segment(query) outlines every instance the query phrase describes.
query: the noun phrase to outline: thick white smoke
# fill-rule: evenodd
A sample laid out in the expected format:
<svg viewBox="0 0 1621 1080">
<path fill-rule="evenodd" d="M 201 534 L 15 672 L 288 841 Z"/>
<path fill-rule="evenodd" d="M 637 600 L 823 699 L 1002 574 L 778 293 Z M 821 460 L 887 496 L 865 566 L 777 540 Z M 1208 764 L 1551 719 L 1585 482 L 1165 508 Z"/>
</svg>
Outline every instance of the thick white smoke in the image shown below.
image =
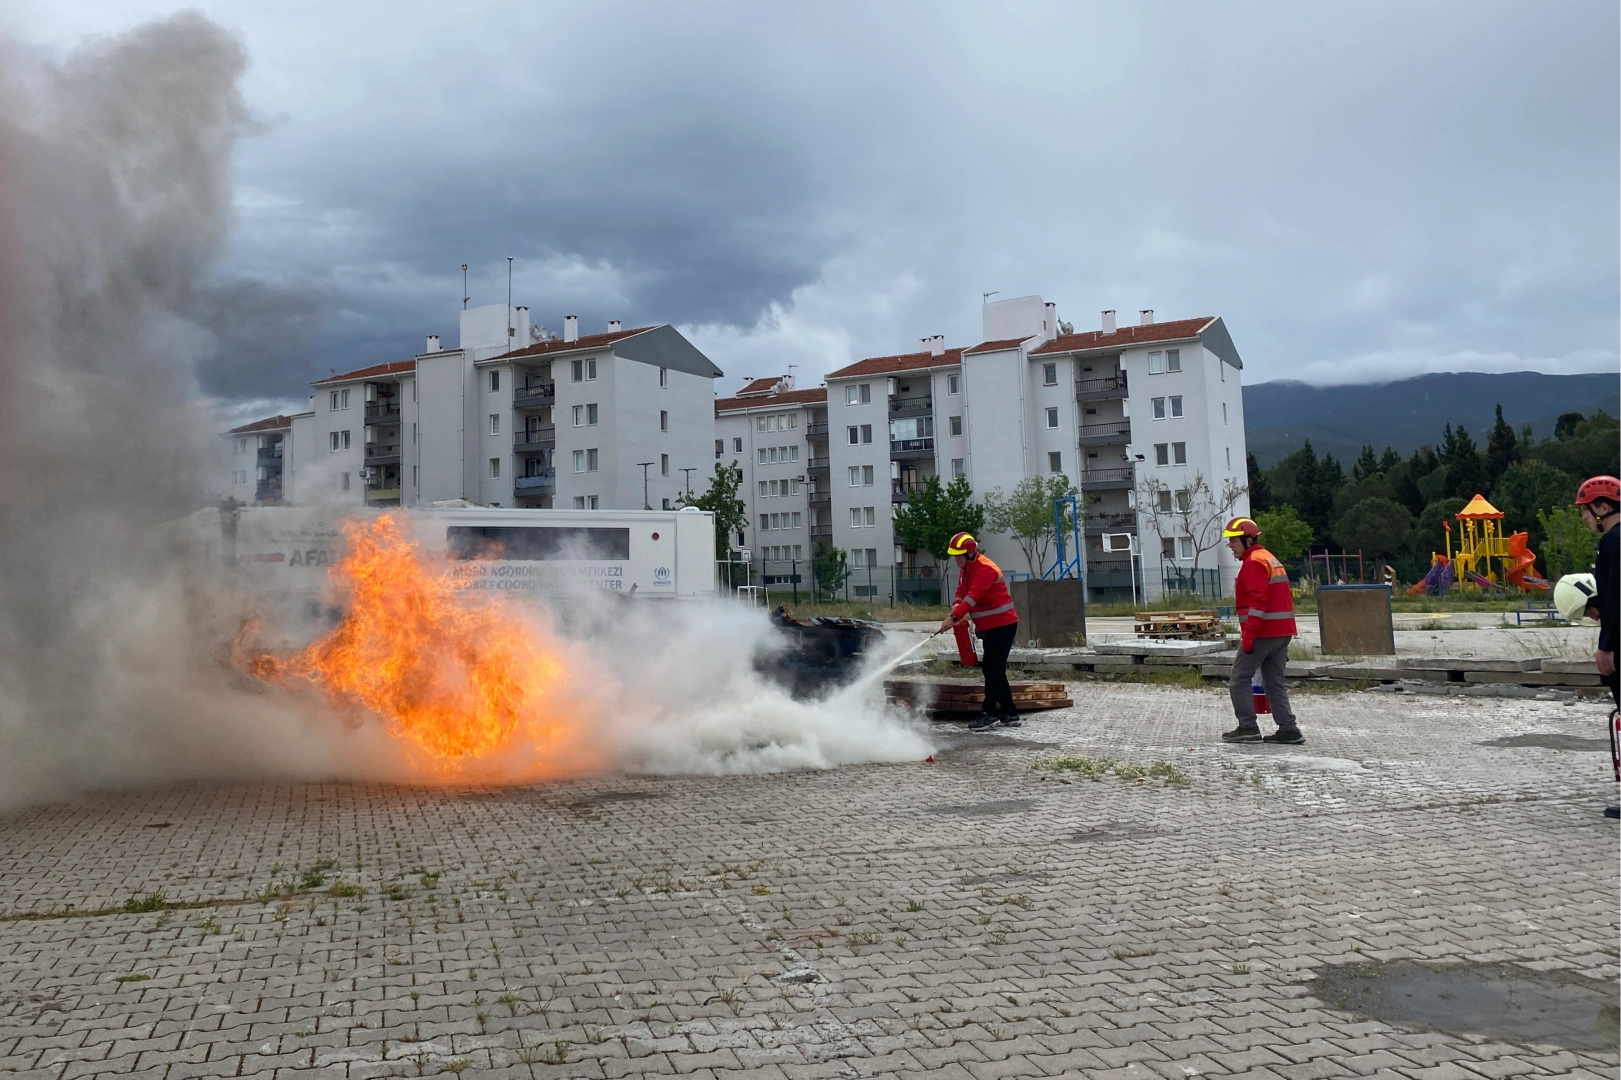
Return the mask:
<svg viewBox="0 0 1621 1080">
<path fill-rule="evenodd" d="M 59 66 L 32 60 L 13 48 L 0 94 L 0 552 L 0 809 L 95 788 L 197 778 L 334 776 L 411 778 L 405 751 L 375 723 L 350 731 L 306 699 L 254 683 L 229 665 L 227 648 L 241 612 L 214 596 L 211 579 L 164 540 L 167 525 L 205 506 L 204 464 L 222 425 L 200 401 L 195 372 L 207 330 L 192 318 L 230 232 L 232 149 L 252 125 L 237 87 L 247 59 L 239 42 L 198 14 L 184 14 L 88 45 Z M 922 734 L 863 699 L 803 705 L 758 679 L 748 665 L 764 619 L 719 605 L 634 615 L 607 637 L 559 643 L 575 664 L 569 694 L 601 724 L 592 734 L 604 767 L 659 771 L 735 772 L 922 757 L 929 750 Z"/>
</svg>

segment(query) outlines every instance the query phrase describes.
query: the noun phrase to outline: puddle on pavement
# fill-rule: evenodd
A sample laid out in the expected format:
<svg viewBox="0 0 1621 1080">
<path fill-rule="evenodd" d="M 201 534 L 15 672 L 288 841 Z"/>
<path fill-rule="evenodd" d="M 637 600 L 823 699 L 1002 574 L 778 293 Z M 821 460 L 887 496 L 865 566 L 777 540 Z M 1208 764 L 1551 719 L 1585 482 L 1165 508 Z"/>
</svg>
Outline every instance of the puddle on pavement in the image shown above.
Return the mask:
<svg viewBox="0 0 1621 1080">
<path fill-rule="evenodd" d="M 1509 1042 L 1551 1044 L 1575 1051 L 1615 1048 L 1621 1020 L 1615 983 L 1568 972 L 1533 971 L 1510 964 L 1469 963 L 1445 965 L 1403 961 L 1385 963 L 1371 961 L 1325 967 L 1305 988 L 1330 1008 L 1377 1020 L 1458 1035 L 1472 1034 Z"/>
<path fill-rule="evenodd" d="M 971 804 L 937 806 L 928 808 L 926 812 L 967 817 L 985 817 L 1028 812 L 1036 806 L 1036 799 L 1011 799 L 980 802 Z"/>
<path fill-rule="evenodd" d="M 1607 739 L 1544 732 L 1511 736 L 1485 741 L 1478 745 L 1496 748 L 1536 748 L 1563 751 L 1588 752 L 1600 752 L 1609 750 L 1609 743 Z"/>
<path fill-rule="evenodd" d="M 1143 826 L 1139 826 L 1118 822 L 1106 822 L 1100 825 L 1078 831 L 1067 838 L 1068 843 L 1088 843 L 1143 839 L 1169 835 L 1169 831 Z"/>
</svg>

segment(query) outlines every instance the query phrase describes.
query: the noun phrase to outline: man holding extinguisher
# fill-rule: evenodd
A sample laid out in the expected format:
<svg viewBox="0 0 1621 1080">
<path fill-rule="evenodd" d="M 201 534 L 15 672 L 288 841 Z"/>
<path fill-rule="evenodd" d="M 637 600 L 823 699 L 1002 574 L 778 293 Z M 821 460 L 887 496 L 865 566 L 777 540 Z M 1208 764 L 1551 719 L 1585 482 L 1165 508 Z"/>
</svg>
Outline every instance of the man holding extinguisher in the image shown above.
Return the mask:
<svg viewBox="0 0 1621 1080">
<path fill-rule="evenodd" d="M 984 645 L 985 695 L 982 714 L 969 722 L 970 730 L 982 730 L 998 725 L 1017 728 L 1021 723 L 1006 673 L 1008 658 L 1016 636 L 1018 617 L 1001 569 L 980 551 L 974 536 L 960 531 L 951 538 L 947 550 L 959 572 L 959 580 L 950 614 L 941 622 L 940 631 L 955 630 L 961 658 L 965 665 L 973 662 L 974 653 L 968 630 L 969 623 Z"/>
<path fill-rule="evenodd" d="M 1235 614 L 1241 631 L 1241 649 L 1231 670 L 1230 695 L 1237 720 L 1236 728 L 1221 735 L 1223 741 L 1301 744 L 1305 741 L 1290 706 L 1285 678 L 1289 643 L 1297 632 L 1287 571 L 1279 560 L 1260 544 L 1260 528 L 1252 518 L 1238 517 L 1228 522 L 1223 532 L 1232 553 L 1241 563 L 1235 586 Z M 1278 730 L 1263 738 L 1259 727 L 1252 681 L 1257 671 Z"/>
</svg>

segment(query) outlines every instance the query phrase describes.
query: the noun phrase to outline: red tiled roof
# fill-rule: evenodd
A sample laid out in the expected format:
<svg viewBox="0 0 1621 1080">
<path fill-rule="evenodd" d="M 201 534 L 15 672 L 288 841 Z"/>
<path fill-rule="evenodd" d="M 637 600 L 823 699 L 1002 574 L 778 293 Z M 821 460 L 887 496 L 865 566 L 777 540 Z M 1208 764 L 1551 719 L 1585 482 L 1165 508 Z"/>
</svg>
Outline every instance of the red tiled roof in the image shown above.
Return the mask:
<svg viewBox="0 0 1621 1080">
<path fill-rule="evenodd" d="M 770 392 L 781 382 L 784 376 L 774 376 L 765 378 L 755 379 L 749 382 L 737 392 L 737 396 L 747 396 L 753 394 L 762 394 Z"/>
<path fill-rule="evenodd" d="M 233 435 L 275 430 L 290 427 L 292 418 L 285 415 L 278 415 L 273 417 L 264 419 L 231 429 L 228 433 Z"/>
<path fill-rule="evenodd" d="M 416 366 L 416 360 L 409 360 L 385 363 L 333 375 L 311 384 L 317 386 L 330 383 L 358 380 L 382 376 L 402 374 L 413 372 Z"/>
<path fill-rule="evenodd" d="M 510 359 L 544 355 L 552 353 L 587 350 L 603 347 L 632 336 L 658 328 L 654 325 L 615 332 L 580 336 L 576 341 L 566 342 L 560 339 L 536 343 L 525 348 L 507 353 L 493 359 Z"/>
<path fill-rule="evenodd" d="M 965 354 L 1000 351 L 1015 348 L 1034 335 L 1027 335 L 1026 337 L 988 341 L 976 345 L 964 350 Z"/>
<path fill-rule="evenodd" d="M 1032 355 L 1038 355 L 1134 346 L 1156 342 L 1191 339 L 1215 320 L 1213 316 L 1156 323 L 1145 326 L 1120 327 L 1114 334 L 1105 335 L 1100 330 L 1060 336 L 1054 340 L 1032 351 Z"/>
<path fill-rule="evenodd" d="M 960 366 L 964 350 L 959 348 L 945 350 L 943 354 L 938 356 L 926 351 L 914 353 L 865 359 L 831 373 L 826 377 L 830 379 L 895 373 L 939 367 Z"/>
<path fill-rule="evenodd" d="M 716 413 L 753 408 L 768 407 L 791 404 L 807 404 L 826 403 L 828 390 L 824 387 L 814 389 L 781 391 L 773 395 L 763 395 L 744 398 L 733 397 L 715 400 Z"/>
</svg>

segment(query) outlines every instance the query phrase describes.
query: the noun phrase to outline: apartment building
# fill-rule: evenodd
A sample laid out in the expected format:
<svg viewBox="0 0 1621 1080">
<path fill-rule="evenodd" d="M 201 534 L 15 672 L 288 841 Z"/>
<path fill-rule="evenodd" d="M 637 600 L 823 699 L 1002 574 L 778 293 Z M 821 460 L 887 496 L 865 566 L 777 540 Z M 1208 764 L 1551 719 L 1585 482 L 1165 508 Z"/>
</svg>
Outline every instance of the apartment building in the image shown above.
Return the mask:
<svg viewBox="0 0 1621 1080">
<path fill-rule="evenodd" d="M 228 447 L 229 480 L 221 482 L 227 496 L 247 505 L 276 505 L 288 501 L 283 479 L 291 474 L 294 416 L 278 415 L 231 429 L 224 437 Z"/>
<path fill-rule="evenodd" d="M 795 390 L 791 377 L 751 378 L 735 396 L 714 401 L 714 461 L 741 469 L 739 496 L 748 508 L 749 527 L 733 539 L 736 547 L 749 549 L 764 584 L 788 583 L 794 574 L 809 583 L 809 561 L 815 541 L 832 544 L 832 498 L 829 484 L 827 388 Z"/>
<path fill-rule="evenodd" d="M 561 337 L 531 325 L 528 308 L 496 305 L 462 311 L 460 345 L 448 350 L 432 335 L 414 358 L 334 374 L 313 384 L 310 412 L 289 419 L 294 455 L 283 455 L 283 498 L 289 502 L 365 506 L 415 506 L 460 499 L 488 506 L 630 509 L 669 507 L 682 491 L 682 467 L 707 470 L 714 427 L 713 380 L 722 373 L 673 327 L 664 324 L 626 330 L 614 321 L 603 334 L 581 336 L 576 316 L 566 316 Z"/>
<path fill-rule="evenodd" d="M 897 565 L 903 578 L 935 573 L 930 556 L 895 545 L 891 514 L 932 474 L 944 481 L 965 475 L 979 497 L 995 488 L 1009 494 L 1026 476 L 1062 472 L 1083 494 L 1089 595 L 1098 599 L 1132 597 L 1132 546 L 1141 550 L 1140 595 L 1159 596 L 1167 571 L 1174 578 L 1193 561 L 1189 537 L 1159 535 L 1135 511 L 1139 479 L 1152 474 L 1172 493 L 1185 491 L 1197 473 L 1217 493 L 1228 477 L 1244 482 L 1245 458 L 1239 357 L 1220 318 L 1159 323 L 1145 310 L 1138 327 L 1116 328 L 1113 311 L 1104 312 L 1099 330 L 1079 334 L 1059 321 L 1055 306 L 1033 295 L 983 305 L 982 343 L 948 350 L 941 335 L 923 339 L 919 352 L 863 360 L 828 375 L 833 543 L 849 551 L 852 566 L 884 565 Z M 1046 567 L 1028 567 L 1011 540 L 991 545 L 1005 570 L 1040 574 Z M 1202 565 L 1220 569 L 1222 588 L 1230 590 L 1235 566 L 1207 552 Z"/>
</svg>

